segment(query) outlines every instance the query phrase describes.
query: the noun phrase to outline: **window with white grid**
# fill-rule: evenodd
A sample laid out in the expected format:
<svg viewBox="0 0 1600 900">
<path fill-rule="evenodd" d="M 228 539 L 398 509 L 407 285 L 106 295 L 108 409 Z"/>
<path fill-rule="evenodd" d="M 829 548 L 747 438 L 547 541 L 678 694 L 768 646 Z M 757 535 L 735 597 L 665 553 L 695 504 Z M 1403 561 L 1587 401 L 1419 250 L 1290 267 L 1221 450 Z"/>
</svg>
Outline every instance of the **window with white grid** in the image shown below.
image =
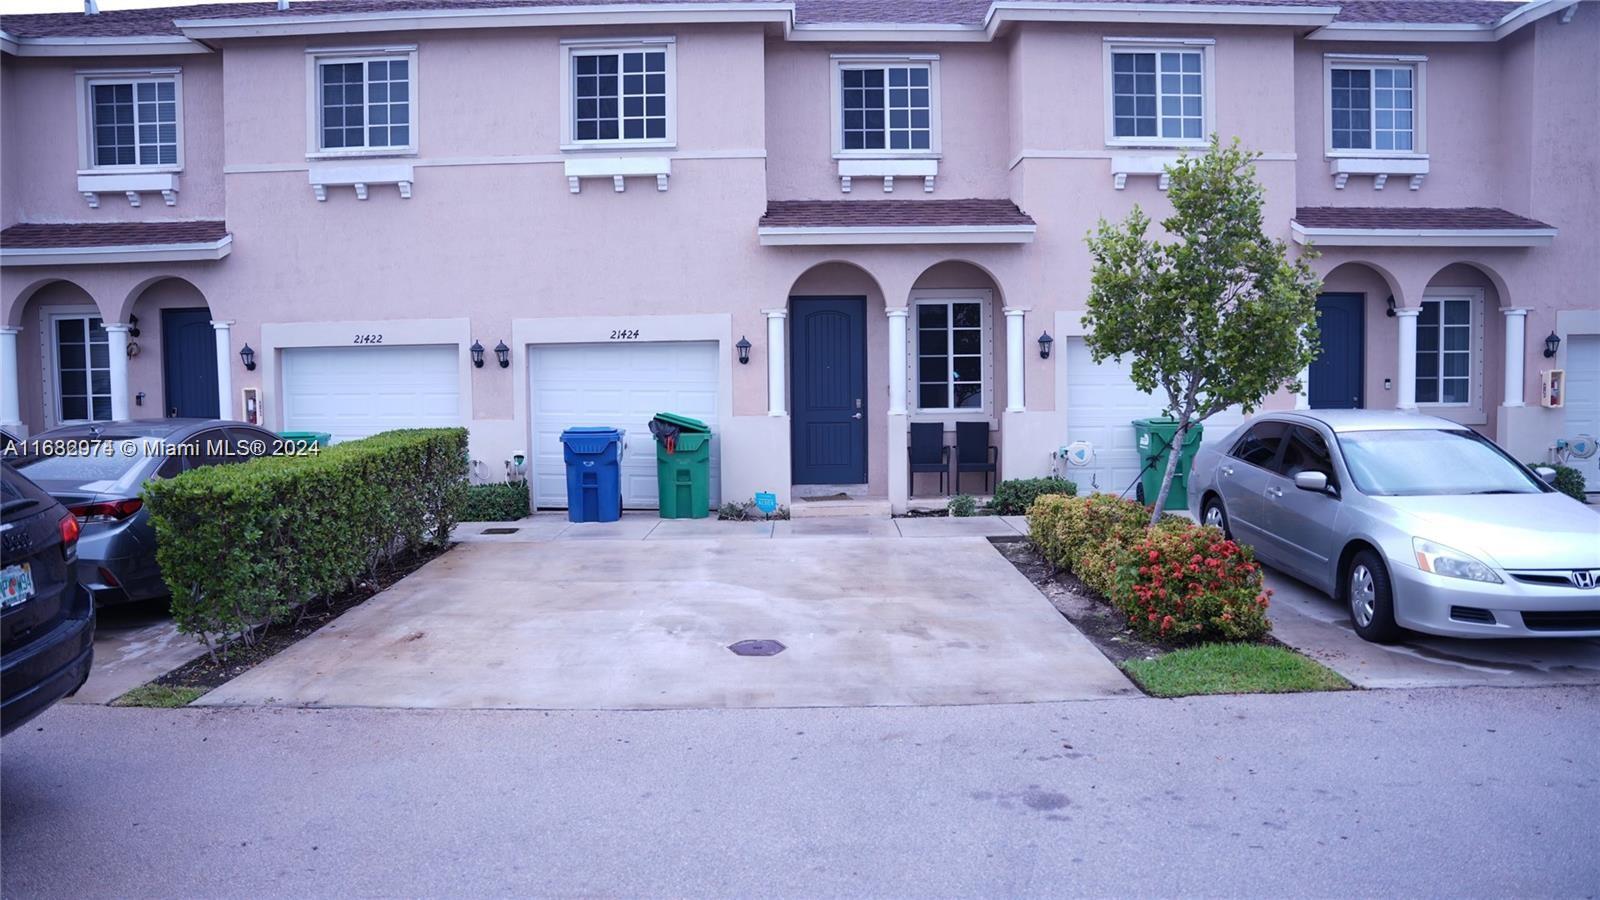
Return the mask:
<svg viewBox="0 0 1600 900">
<path fill-rule="evenodd" d="M 1331 127 L 1331 147 L 1335 150 L 1382 150 L 1408 153 L 1416 151 L 1417 71 L 1411 66 L 1354 65 L 1338 64 L 1329 68 Z"/>
<path fill-rule="evenodd" d="M 916 301 L 916 406 L 919 411 L 980 410 L 984 405 L 984 359 L 987 343 L 984 339 L 984 303 L 978 300 L 945 299 L 933 300 L 924 299 Z"/>
<path fill-rule="evenodd" d="M 177 81 L 174 76 L 132 79 L 94 78 L 86 82 L 89 117 L 89 166 L 94 168 L 139 167 L 177 167 L 180 163 L 179 104 Z"/>
<path fill-rule="evenodd" d="M 360 58 L 319 59 L 316 65 L 319 97 L 318 146 L 322 151 L 408 151 L 414 147 L 413 100 L 413 64 L 409 55 Z"/>
<path fill-rule="evenodd" d="M 1423 299 L 1417 328 L 1415 399 L 1418 404 L 1468 404 L 1471 398 L 1474 299 L 1467 297 Z"/>
<path fill-rule="evenodd" d="M 643 39 L 631 43 L 603 45 L 577 40 L 567 47 L 566 123 L 564 127 L 564 142 L 572 150 L 586 145 L 629 144 L 671 144 L 675 138 L 673 121 L 674 43 L 669 39 Z"/>
<path fill-rule="evenodd" d="M 840 148 L 845 151 L 888 150 L 926 152 L 932 149 L 932 82 L 930 65 L 923 63 L 900 65 L 843 65 L 840 71 Z"/>
<path fill-rule="evenodd" d="M 1206 139 L 1204 50 L 1197 48 L 1119 48 L 1110 52 L 1111 112 L 1111 135 L 1114 140 L 1126 142 L 1145 140 L 1160 143 L 1182 142 L 1197 143 Z"/>
</svg>

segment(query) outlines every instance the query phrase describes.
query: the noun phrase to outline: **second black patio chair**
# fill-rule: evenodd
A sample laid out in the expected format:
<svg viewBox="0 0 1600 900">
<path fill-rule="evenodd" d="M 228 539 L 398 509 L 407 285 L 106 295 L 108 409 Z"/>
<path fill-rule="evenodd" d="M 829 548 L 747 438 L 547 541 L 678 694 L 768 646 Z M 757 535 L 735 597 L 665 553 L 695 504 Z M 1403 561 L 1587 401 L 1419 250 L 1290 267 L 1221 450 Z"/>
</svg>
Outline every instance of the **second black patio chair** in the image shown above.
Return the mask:
<svg viewBox="0 0 1600 900">
<path fill-rule="evenodd" d="M 990 479 L 997 476 L 997 449 L 989 443 L 990 430 L 987 422 L 957 422 L 956 427 L 956 441 L 957 455 L 955 489 L 959 492 L 961 488 L 961 474 L 969 472 L 979 472 L 984 474 L 984 487 L 986 493 L 990 491 Z"/>
<path fill-rule="evenodd" d="M 939 491 L 947 496 L 949 492 L 946 482 L 949 475 L 949 448 L 944 444 L 942 423 L 914 423 L 910 425 L 908 452 L 908 496 L 914 496 L 914 484 L 916 473 L 939 473 Z"/>
</svg>

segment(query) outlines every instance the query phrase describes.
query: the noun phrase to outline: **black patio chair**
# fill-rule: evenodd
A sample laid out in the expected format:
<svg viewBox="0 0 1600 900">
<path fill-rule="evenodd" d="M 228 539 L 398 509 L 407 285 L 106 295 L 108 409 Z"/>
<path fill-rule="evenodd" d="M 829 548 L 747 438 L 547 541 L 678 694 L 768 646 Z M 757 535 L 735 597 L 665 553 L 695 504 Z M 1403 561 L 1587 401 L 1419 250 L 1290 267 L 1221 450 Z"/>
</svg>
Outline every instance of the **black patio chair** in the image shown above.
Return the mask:
<svg viewBox="0 0 1600 900">
<path fill-rule="evenodd" d="M 990 492 L 990 477 L 997 477 L 997 449 L 989 443 L 989 427 L 987 422 L 957 422 L 956 427 L 956 461 L 955 489 L 959 491 L 961 487 L 960 478 L 964 472 L 983 472 L 985 492 Z"/>
<path fill-rule="evenodd" d="M 943 425 L 939 423 L 912 423 L 910 427 L 908 451 L 908 496 L 914 496 L 914 480 L 917 473 L 938 473 L 941 493 L 948 495 L 947 479 L 949 475 L 949 449 L 943 442 Z"/>
</svg>

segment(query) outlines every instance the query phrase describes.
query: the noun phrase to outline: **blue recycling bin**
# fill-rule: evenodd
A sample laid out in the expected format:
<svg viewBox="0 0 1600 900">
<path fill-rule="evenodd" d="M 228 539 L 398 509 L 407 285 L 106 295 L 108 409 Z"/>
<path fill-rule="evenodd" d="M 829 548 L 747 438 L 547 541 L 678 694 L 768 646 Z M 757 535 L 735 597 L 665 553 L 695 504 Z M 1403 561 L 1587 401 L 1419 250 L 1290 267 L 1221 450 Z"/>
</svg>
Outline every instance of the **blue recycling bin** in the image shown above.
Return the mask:
<svg viewBox="0 0 1600 900">
<path fill-rule="evenodd" d="M 577 427 L 566 429 L 561 435 L 564 451 L 567 483 L 568 517 L 570 522 L 607 522 L 619 520 L 621 513 L 620 464 L 623 430 L 609 427 Z"/>
</svg>

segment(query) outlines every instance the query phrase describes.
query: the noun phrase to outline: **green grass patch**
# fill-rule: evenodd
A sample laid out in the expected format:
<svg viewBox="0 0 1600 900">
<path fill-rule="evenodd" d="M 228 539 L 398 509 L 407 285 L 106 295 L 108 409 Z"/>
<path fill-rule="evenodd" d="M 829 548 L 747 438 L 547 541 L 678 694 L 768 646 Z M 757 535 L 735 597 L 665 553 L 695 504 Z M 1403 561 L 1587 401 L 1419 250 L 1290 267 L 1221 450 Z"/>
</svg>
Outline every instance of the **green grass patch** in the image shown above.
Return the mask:
<svg viewBox="0 0 1600 900">
<path fill-rule="evenodd" d="M 1153 659 L 1125 661 L 1123 667 L 1149 694 L 1159 697 L 1176 697 L 1205 694 L 1273 693 L 1345 690 L 1352 686 L 1343 678 L 1315 661 L 1282 647 L 1259 644 L 1207 644 L 1178 650 Z"/>
<path fill-rule="evenodd" d="M 152 683 L 140 686 L 129 691 L 114 700 L 111 705 L 121 707 L 137 707 L 174 708 L 186 706 L 207 692 L 207 688 L 183 686 L 171 686 Z"/>
</svg>

